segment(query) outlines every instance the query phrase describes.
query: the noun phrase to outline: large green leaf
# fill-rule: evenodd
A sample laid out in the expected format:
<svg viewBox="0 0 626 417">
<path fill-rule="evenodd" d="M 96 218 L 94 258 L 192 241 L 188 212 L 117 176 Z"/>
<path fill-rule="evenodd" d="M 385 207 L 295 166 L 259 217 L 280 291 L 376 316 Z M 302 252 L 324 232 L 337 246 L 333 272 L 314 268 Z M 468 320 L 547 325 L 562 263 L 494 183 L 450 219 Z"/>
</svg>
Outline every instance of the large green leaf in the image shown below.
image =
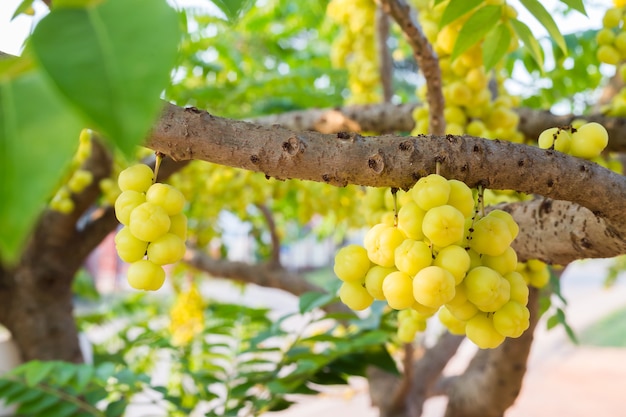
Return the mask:
<svg viewBox="0 0 626 417">
<path fill-rule="evenodd" d="M 564 39 L 552 16 L 538 0 L 520 0 L 524 6 L 546 29 L 555 42 L 563 52 L 565 55 L 567 52 L 567 47 Z"/>
<path fill-rule="evenodd" d="M 583 0 L 562 0 L 560 1 L 573 9 L 574 9 L 587 16 L 587 13 L 584 5 Z"/>
<path fill-rule="evenodd" d="M 482 39 L 496 24 L 500 20 L 502 7 L 498 5 L 484 6 L 470 16 L 461 29 L 451 55 L 451 59 L 454 60 L 464 52 Z"/>
<path fill-rule="evenodd" d="M 532 57 L 535 60 L 541 72 L 544 68 L 543 62 L 544 62 L 542 53 L 540 45 L 536 38 L 526 24 L 516 19 L 510 19 L 511 24 L 516 33 L 529 51 Z"/>
<path fill-rule="evenodd" d="M 129 152 L 143 140 L 158 114 L 162 104 L 159 98 L 169 81 L 170 72 L 176 61 L 179 30 L 176 12 L 163 0 L 107 0 L 94 7 L 55 9 L 38 24 L 32 36 L 33 49 L 42 66 L 63 94 L 82 112 L 90 118 L 95 128 L 103 132 L 123 150 Z"/>
<path fill-rule="evenodd" d="M 506 53 L 510 45 L 511 39 L 511 34 L 509 29 L 506 25 L 501 23 L 486 35 L 483 46 L 483 63 L 486 70 L 489 70 L 495 66 L 502 58 Z"/>
<path fill-rule="evenodd" d="M 441 28 L 459 18 L 473 9 L 482 3 L 482 0 L 450 0 L 450 3 L 446 7 L 444 11 L 441 19 L 439 23 L 439 27 Z"/>
<path fill-rule="evenodd" d="M 77 140 L 83 123 L 68 107 L 44 78 L 40 72 L 32 71 L 15 77 L 2 78 L 0 82 L 0 193 L 4 202 L 0 207 L 0 255 L 10 262 L 15 260 L 22 245 L 39 212 L 44 208 L 64 168 L 69 161 L 77 146 Z"/>
<path fill-rule="evenodd" d="M 245 11 L 249 10 L 253 3 L 252 0 L 211 0 L 226 16 L 229 22 L 236 22 L 241 16 Z"/>
</svg>

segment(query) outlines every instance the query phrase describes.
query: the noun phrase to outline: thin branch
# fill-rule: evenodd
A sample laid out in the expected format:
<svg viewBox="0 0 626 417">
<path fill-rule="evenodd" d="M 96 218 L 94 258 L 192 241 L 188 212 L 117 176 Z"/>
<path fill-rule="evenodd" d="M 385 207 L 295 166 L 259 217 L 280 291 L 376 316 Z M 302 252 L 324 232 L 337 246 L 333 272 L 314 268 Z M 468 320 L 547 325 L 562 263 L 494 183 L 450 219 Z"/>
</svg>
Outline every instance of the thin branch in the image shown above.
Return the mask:
<svg viewBox="0 0 626 417">
<path fill-rule="evenodd" d="M 427 92 L 427 99 L 430 111 L 429 118 L 430 133 L 434 135 L 443 135 L 445 132 L 445 120 L 443 114 L 445 104 L 442 89 L 441 72 L 438 59 L 433 49 L 419 25 L 414 18 L 414 14 L 408 4 L 403 0 L 379 0 L 383 10 L 391 16 L 401 28 L 409 44 L 412 49 L 416 60 L 426 80 Z"/>
<path fill-rule="evenodd" d="M 381 84 L 383 88 L 383 102 L 390 102 L 393 95 L 392 79 L 393 81 L 393 71 L 391 55 L 387 41 L 388 41 L 390 29 L 389 17 L 378 5 L 376 12 L 376 22 L 379 60 Z"/>
<path fill-rule="evenodd" d="M 257 203 L 256 205 L 261 212 L 267 224 L 270 233 L 271 241 L 271 253 L 270 262 L 275 266 L 280 266 L 280 240 L 277 229 L 273 214 L 269 208 L 265 204 Z"/>
</svg>

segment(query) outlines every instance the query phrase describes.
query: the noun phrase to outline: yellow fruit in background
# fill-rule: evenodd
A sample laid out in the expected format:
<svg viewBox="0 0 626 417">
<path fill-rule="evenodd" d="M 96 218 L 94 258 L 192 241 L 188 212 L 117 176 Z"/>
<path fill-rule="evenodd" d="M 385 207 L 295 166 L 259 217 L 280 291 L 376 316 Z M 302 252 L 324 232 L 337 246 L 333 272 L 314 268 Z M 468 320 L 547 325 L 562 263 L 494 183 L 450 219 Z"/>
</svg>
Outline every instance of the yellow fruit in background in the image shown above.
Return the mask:
<svg viewBox="0 0 626 417">
<path fill-rule="evenodd" d="M 68 181 L 67 186 L 70 191 L 77 194 L 83 191 L 88 185 L 92 183 L 93 179 L 93 175 L 90 171 L 79 169 L 73 173 L 71 177 Z"/>
<path fill-rule="evenodd" d="M 444 306 L 438 311 L 438 317 L 441 322 L 448 330 L 451 334 L 458 335 L 465 335 L 465 330 L 466 322 L 461 320 L 456 317 Z"/>
<path fill-rule="evenodd" d="M 402 310 L 410 307 L 416 302 L 413 296 L 412 287 L 413 281 L 409 275 L 400 271 L 390 273 L 384 280 L 382 287 L 383 293 L 390 307 L 391 307 L 397 310 Z"/>
<path fill-rule="evenodd" d="M 597 34 L 596 35 L 596 42 L 600 45 L 612 45 L 616 37 L 614 31 L 608 28 L 604 28 L 600 30 L 599 30 Z"/>
<path fill-rule="evenodd" d="M 373 298 L 363 286 L 357 282 L 343 282 L 339 291 L 339 296 L 341 301 L 352 310 L 359 311 L 366 309 L 372 304 Z"/>
<path fill-rule="evenodd" d="M 610 45 L 601 45 L 598 49 L 596 54 L 599 61 L 611 65 L 616 65 L 621 61 L 621 56 L 618 50 L 614 47 Z"/>
<path fill-rule="evenodd" d="M 609 8 L 605 13 L 603 17 L 602 23 L 604 28 L 612 28 L 617 27 L 620 23 L 622 16 L 622 10 L 619 8 Z"/>
<path fill-rule="evenodd" d="M 155 291 L 162 287 L 165 280 L 165 272 L 162 267 L 148 260 L 140 260 L 130 264 L 127 273 L 127 279 L 130 286 L 138 290 Z"/>
<path fill-rule="evenodd" d="M 340 249 L 335 256 L 334 271 L 338 278 L 344 281 L 351 282 L 363 280 L 370 267 L 371 264 L 365 248 L 355 244 L 351 244 Z"/>
</svg>

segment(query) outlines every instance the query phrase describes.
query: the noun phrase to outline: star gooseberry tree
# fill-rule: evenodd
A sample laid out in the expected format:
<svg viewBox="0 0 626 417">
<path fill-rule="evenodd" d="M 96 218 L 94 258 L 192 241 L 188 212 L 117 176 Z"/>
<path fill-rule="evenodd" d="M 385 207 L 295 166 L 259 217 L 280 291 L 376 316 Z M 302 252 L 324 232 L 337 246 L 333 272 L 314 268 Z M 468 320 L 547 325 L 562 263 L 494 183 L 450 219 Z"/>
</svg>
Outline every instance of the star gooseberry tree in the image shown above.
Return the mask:
<svg viewBox="0 0 626 417">
<path fill-rule="evenodd" d="M 449 397 L 447 416 L 501 416 L 519 393 L 539 311 L 537 290 L 549 280 L 548 264 L 565 265 L 577 259 L 614 257 L 626 253 L 626 226 L 622 212 L 626 187 L 618 157 L 625 147 L 623 65 L 626 55 L 623 2 L 617 1 L 604 17 L 601 30 L 563 35 L 541 2 L 526 0 L 520 2 L 547 31 L 553 43 L 539 43 L 515 9 L 502 0 L 379 0 L 304 2 L 278 0 L 256 4 L 250 1 L 214 1 L 221 13 L 206 14 L 194 9 L 174 11 L 165 1 L 46 1 L 51 10 L 36 25 L 20 57 L 3 56 L 0 65 L 0 189 L 5 201 L 0 207 L 0 322 L 10 330 L 24 359 L 82 361 L 72 309 L 72 281 L 89 253 L 121 222 L 132 224 L 115 239 L 122 258 L 142 264 L 132 269 L 131 285 L 152 291 L 162 285 L 163 274 L 155 262 L 168 263 L 180 258 L 183 238 L 190 244 L 184 263 L 215 275 L 285 289 L 299 295 L 313 286 L 280 265 L 280 239 L 288 224 L 309 222 L 314 215 L 324 216 L 326 229 L 371 227 L 363 246 L 338 253 L 335 271 L 343 283 L 340 298 L 354 309 L 368 308 L 374 298 L 386 300 L 398 332 L 389 342 L 403 346 L 400 376 L 372 366 L 368 371 L 372 400 L 384 416 L 420 416 L 424 401 L 435 394 Z M 157 153 L 159 181 L 167 178 L 186 198 L 187 233 L 182 232 L 180 207 L 161 214 L 161 234 L 132 223 L 134 208 L 145 201 L 150 180 L 137 189 L 126 177 L 120 187 L 136 194 L 118 201 L 117 174 L 141 155 L 140 146 Z M 208 245 L 220 232 L 216 218 L 225 209 L 270 232 L 268 261 L 252 266 L 206 256 Z M 535 90 L 527 97 L 513 97 L 504 87 L 516 62 L 522 63 L 532 78 L 552 80 L 552 88 Z M 462 333 L 482 347 L 462 375 L 442 378 L 442 369 L 463 340 Z M 412 342 L 435 312 L 448 329 L 433 347 L 416 349 Z M 589 99 L 601 86 L 600 61 L 617 70 L 600 104 Z M 545 110 L 558 101 L 569 103 L 578 115 L 556 116 Z M 582 0 L 561 0 L 562 12 L 587 14 Z M 164 234 L 176 242 L 176 257 L 154 245 Z M 159 209 L 146 205 L 133 216 L 147 219 Z M 15 14 L 28 13 L 35 1 L 25 0 Z M 554 57 L 554 66 L 543 65 L 547 53 Z"/>
</svg>

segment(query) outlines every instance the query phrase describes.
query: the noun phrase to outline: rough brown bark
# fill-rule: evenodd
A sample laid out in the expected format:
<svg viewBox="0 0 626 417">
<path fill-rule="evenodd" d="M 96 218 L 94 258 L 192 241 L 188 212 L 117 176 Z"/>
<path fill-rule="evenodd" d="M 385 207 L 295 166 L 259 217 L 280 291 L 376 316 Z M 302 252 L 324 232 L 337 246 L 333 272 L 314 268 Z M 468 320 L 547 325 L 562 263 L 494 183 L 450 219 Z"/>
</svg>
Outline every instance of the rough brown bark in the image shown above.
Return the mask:
<svg viewBox="0 0 626 417">
<path fill-rule="evenodd" d="M 405 137 L 388 135 L 379 137 L 342 133 L 333 135 L 314 132 L 297 132 L 278 126 L 265 126 L 220 118 L 196 109 L 183 109 L 169 104 L 147 142 L 148 146 L 177 160 L 199 159 L 220 164 L 262 172 L 269 176 L 283 179 L 294 178 L 317 181 L 342 186 L 352 183 L 369 186 L 409 188 L 421 177 L 434 172 L 437 161 L 441 161 L 440 173 L 446 177 L 460 180 L 473 187 L 479 185 L 494 189 L 509 189 L 574 203 L 571 208 L 553 211 L 543 218 L 543 228 L 536 228 L 538 211 L 531 208 L 538 203 L 516 203 L 516 220 L 525 225 L 516 243 L 522 258 L 538 257 L 555 262 L 550 255 L 553 251 L 558 253 L 558 263 L 564 264 L 575 259 L 612 256 L 623 248 L 626 235 L 626 219 L 623 215 L 622 199 L 626 192 L 626 179 L 594 163 L 553 151 L 507 142 L 464 136 L 431 136 Z M 606 235 L 604 245 L 573 244 L 565 240 L 559 247 L 546 247 L 541 244 L 544 234 L 570 230 L 564 226 L 585 220 L 587 226 L 576 235 L 576 242 L 597 242 L 599 238 L 585 235 L 585 231 L 594 230 L 594 236 Z M 540 251 L 533 254 L 523 252 L 525 247 Z M 561 223 L 561 228 L 548 227 L 550 223 Z M 577 210 L 578 205 L 588 210 Z"/>
<path fill-rule="evenodd" d="M 256 123 L 266 125 L 280 124 L 284 127 L 294 130 L 316 130 L 323 133 L 335 133 L 343 131 L 400 132 L 409 132 L 414 128 L 415 123 L 412 117 L 413 110 L 422 104 L 416 103 L 407 103 L 401 104 L 381 103 L 383 104 L 357 105 L 331 109 L 310 109 L 260 117 L 251 120 Z M 525 108 L 519 108 L 515 110 L 520 115 L 519 129 L 529 139 L 536 139 L 543 130 L 553 127 L 570 125 L 574 119 L 581 119 L 598 122 L 608 130 L 610 140 L 606 151 L 622 152 L 626 151 L 626 118 L 611 117 L 599 113 L 587 115 L 555 115 L 548 111 Z"/>
<path fill-rule="evenodd" d="M 403 0 L 380 0 L 380 4 L 384 11 L 390 15 L 400 27 L 410 47 L 412 48 L 414 56 L 420 69 L 426 80 L 427 92 L 427 101 L 430 109 L 429 118 L 430 133 L 434 135 L 443 135 L 445 132 L 445 120 L 443 116 L 443 112 L 445 104 L 442 89 L 441 71 L 438 59 L 432 47 L 414 17 L 414 13 L 409 5 Z"/>
</svg>

